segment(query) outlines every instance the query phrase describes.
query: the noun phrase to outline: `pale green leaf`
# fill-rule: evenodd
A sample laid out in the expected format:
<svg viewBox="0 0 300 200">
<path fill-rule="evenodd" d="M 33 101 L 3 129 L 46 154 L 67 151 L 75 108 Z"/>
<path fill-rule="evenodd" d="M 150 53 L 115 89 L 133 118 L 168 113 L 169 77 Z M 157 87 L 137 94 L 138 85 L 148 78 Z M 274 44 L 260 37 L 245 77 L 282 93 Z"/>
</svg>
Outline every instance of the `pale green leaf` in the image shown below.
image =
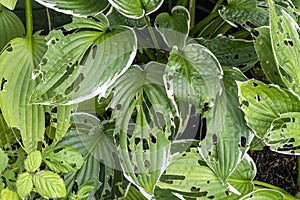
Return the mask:
<svg viewBox="0 0 300 200">
<path fill-rule="evenodd" d="M 197 111 L 198 109 L 200 113 L 205 104 L 208 107 L 212 107 L 217 97 L 220 93 L 222 89 L 222 85 L 221 81 L 223 74 L 220 64 L 216 58 L 208 49 L 203 46 L 196 44 L 191 44 L 186 46 L 181 50 L 176 47 L 173 48 L 170 54 L 166 69 L 167 89 L 169 95 L 173 95 L 179 100 L 192 104 L 196 105 Z"/>
<path fill-rule="evenodd" d="M 67 189 L 67 193 L 71 194 L 75 179 L 79 188 L 88 181 L 93 180 L 94 185 L 94 189 L 90 192 L 90 196 L 94 196 L 93 195 L 99 186 L 99 180 L 103 186 L 103 191 L 107 190 L 111 190 L 111 186 L 109 184 L 109 180 L 112 175 L 112 171 L 102 165 L 100 167 L 100 160 L 107 165 L 113 167 L 114 165 L 112 155 L 116 151 L 114 145 L 113 140 L 104 135 L 111 135 L 112 131 L 104 129 L 98 118 L 91 115 L 84 113 L 74 113 L 71 118 L 74 128 L 69 130 L 62 140 L 58 144 L 58 146 L 69 146 L 79 151 L 85 157 L 85 161 L 81 169 L 74 173 L 69 173 L 65 175 L 65 182 Z M 100 170 L 104 172 L 105 176 L 99 177 Z"/>
<path fill-rule="evenodd" d="M 58 148 L 54 148 L 43 153 L 43 160 L 46 165 L 54 172 L 59 173 L 63 173 L 74 172 L 80 169 L 82 166 L 84 162 L 82 155 L 76 150 L 72 148 L 62 148 L 64 149 Z"/>
<path fill-rule="evenodd" d="M 187 39 L 190 27 L 189 28 L 190 22 L 190 18 L 189 11 L 184 7 L 180 6 L 176 6 L 171 10 L 171 15 L 168 13 L 161 13 L 156 17 L 155 22 L 155 26 L 158 31 L 163 35 L 167 43 L 170 47 L 177 46 L 180 48 L 184 48 Z"/>
<path fill-rule="evenodd" d="M 238 82 L 241 108 L 245 114 L 245 118 L 248 125 L 255 132 L 257 136 L 262 138 L 270 127 L 273 121 L 274 120 L 284 113 L 291 112 L 296 112 L 300 111 L 299 97 L 289 90 L 286 89 L 282 89 L 277 86 L 272 85 L 268 85 L 256 80 L 250 80 L 246 82 Z"/>
<path fill-rule="evenodd" d="M 212 39 L 206 39 L 202 38 L 196 39 L 201 45 L 205 46 L 212 51 L 219 61 L 222 67 L 236 67 L 244 69 L 248 69 L 254 66 L 254 65 L 258 60 L 254 46 L 252 41 L 248 40 L 240 39 L 236 39 L 228 37 L 222 36 L 218 36 Z"/>
<path fill-rule="evenodd" d="M 143 68 L 139 66 L 133 66 L 112 86 L 114 95 L 111 102 L 110 106 L 114 109 L 112 117 L 116 120 L 115 137 L 118 144 L 118 151 L 120 158 L 122 167 L 128 180 L 149 193 L 153 193 L 156 183 L 169 161 L 170 157 L 170 143 L 168 137 L 173 135 L 172 128 L 174 124 L 173 120 L 176 114 L 173 102 L 169 99 L 165 90 L 163 77 L 165 69 L 165 65 L 154 62 L 150 62 Z M 128 139 L 128 135 L 132 136 Z"/>
<path fill-rule="evenodd" d="M 19 200 L 18 194 L 17 193 L 13 191 L 8 189 L 9 188 L 4 188 L 6 189 L 2 190 L 0 198 L 2 200 Z"/>
<path fill-rule="evenodd" d="M 111 27 L 112 28 L 113 28 L 119 25 L 123 25 L 131 27 L 141 28 L 145 26 L 146 26 L 145 19 L 143 18 L 139 19 L 135 19 L 129 18 L 116 11 L 116 10 L 112 8 L 107 15 L 107 17 L 109 20 Z"/>
<path fill-rule="evenodd" d="M 261 189 L 254 191 L 248 194 L 241 198 L 241 200 L 274 200 L 283 200 L 285 199 L 283 194 L 280 192 L 275 190 L 267 189 Z"/>
<path fill-rule="evenodd" d="M 299 151 L 300 141 L 299 133 L 300 129 L 299 123 L 300 121 L 300 113 L 298 112 L 290 112 L 286 113 L 280 114 L 280 116 L 273 121 L 270 128 L 264 138 L 266 143 L 272 150 L 277 151 L 281 153 L 287 153 L 300 155 L 300 149 Z"/>
<path fill-rule="evenodd" d="M 162 5 L 163 1 L 164 0 L 108 0 L 112 5 L 115 9 L 124 15 L 130 18 L 136 19 L 141 18 L 146 15 L 148 15 L 152 13 L 158 9 Z"/>
<path fill-rule="evenodd" d="M 11 10 L 14 10 L 15 6 L 16 6 L 17 0 L 0 0 L 0 4 L 4 5 L 6 7 Z"/>
<path fill-rule="evenodd" d="M 66 196 L 66 190 L 63 179 L 57 174 L 50 171 L 46 171 L 42 170 L 34 174 L 33 179 L 33 183 L 35 187 L 36 192 L 43 196 L 50 198 L 60 198 Z"/>
<path fill-rule="evenodd" d="M 73 106 L 69 105 L 65 106 L 58 106 L 57 109 L 57 113 L 55 114 L 56 120 L 53 120 L 56 122 L 52 122 L 51 126 L 54 126 L 55 128 L 55 135 L 54 140 L 52 144 L 54 146 L 64 135 L 67 131 L 70 126 L 70 117 Z"/>
<path fill-rule="evenodd" d="M 246 154 L 243 160 L 240 162 L 235 170 L 230 176 L 228 180 L 229 184 L 233 187 L 239 192 L 240 192 L 242 196 L 247 194 L 253 191 L 254 189 L 254 185 L 252 182 L 252 181 L 256 175 L 256 167 L 254 162 L 251 157 L 247 154 Z M 239 197 L 235 194 L 232 194 L 233 199 Z"/>
<path fill-rule="evenodd" d="M 140 191 L 130 184 L 128 187 L 130 188 L 128 189 L 127 187 L 125 192 L 124 189 L 119 185 L 118 185 L 120 193 L 121 193 L 123 197 L 122 196 L 122 200 L 146 200 L 146 199 Z"/>
<path fill-rule="evenodd" d="M 33 189 L 33 175 L 27 172 L 20 174 L 17 179 L 16 184 L 18 195 L 22 198 L 26 197 Z"/>
<path fill-rule="evenodd" d="M 270 31 L 272 46 L 281 77 L 286 86 L 294 91 L 298 94 L 300 94 L 300 89 L 299 85 L 300 79 L 300 73 L 299 66 L 300 60 L 299 55 L 300 41 L 299 34 L 300 28 L 296 21 L 285 11 L 281 9 L 280 16 L 278 16 L 273 4 L 271 1 L 269 1 L 270 5 Z"/>
<path fill-rule="evenodd" d="M 25 168 L 26 170 L 32 173 L 39 169 L 40 166 L 42 162 L 42 156 L 40 151 L 37 151 L 33 152 L 29 154 L 24 162 Z"/>
<path fill-rule="evenodd" d="M 0 150 L 0 162 L 1 160 L 0 165 L 0 174 L 2 174 L 2 173 L 6 168 L 8 165 L 8 157 L 6 153 L 1 149 Z"/>
<path fill-rule="evenodd" d="M 45 110 L 44 106 L 30 104 L 30 97 L 38 81 L 33 79 L 33 73 L 45 52 L 46 48 L 42 37 L 35 35 L 31 39 L 30 37 L 24 38 L 17 38 L 11 41 L 11 43 L 1 55 L 0 58 L 0 78 L 2 81 L 2 87 L 0 91 L 0 102 L 2 113 L 9 127 L 15 127 L 19 129 L 22 137 L 22 142 L 27 153 L 31 153 L 37 149 L 38 142 L 43 141 L 45 126 L 44 114 Z"/>
<path fill-rule="evenodd" d="M 100 31 L 96 31 L 99 27 L 94 26 L 96 30 L 87 30 L 79 31 L 66 37 L 59 31 L 54 37 L 50 38 L 49 42 L 54 41 L 55 44 L 49 46 L 50 49 L 44 58 L 46 64 L 41 63 L 41 69 L 45 74 L 42 78 L 42 82 L 39 84 L 32 97 L 34 102 L 39 103 L 63 103 L 72 104 L 82 102 L 99 94 L 105 95 L 108 88 L 115 80 L 125 72 L 133 61 L 136 53 L 136 38 L 132 29 L 125 27 L 118 27 L 106 33 Z M 41 99 L 41 96 L 47 92 L 48 99 Z M 88 25 L 88 29 L 90 29 L 92 25 Z M 88 24 L 90 19 L 86 19 Z"/>
<path fill-rule="evenodd" d="M 268 27 L 260 27 L 256 29 L 252 35 L 255 39 L 254 40 L 254 46 L 257 54 L 260 61 L 260 64 L 263 70 L 265 75 L 271 83 L 277 84 L 281 86 L 285 86 L 280 76 L 280 73 L 273 52 L 270 35 L 270 28 Z"/>
<path fill-rule="evenodd" d="M 187 196 L 190 196 L 207 199 L 221 199 L 226 198 L 230 195 L 227 184 L 224 184 L 215 174 L 205 163 L 201 158 L 199 154 L 195 149 L 191 149 L 191 151 L 183 154 L 178 158 L 173 160 L 171 164 L 168 167 L 158 183 L 158 187 L 165 189 L 171 190 L 175 192 L 183 193 Z"/>
<path fill-rule="evenodd" d="M 259 4 L 257 0 L 230 0 L 226 6 L 219 10 L 219 13 L 223 19 L 230 23 L 234 25 L 236 23 L 250 29 L 252 24 L 253 25 L 257 27 L 260 26 L 268 25 L 268 12 L 264 7 Z"/>
<path fill-rule="evenodd" d="M 210 121 L 215 121 L 217 118 L 208 118 L 207 134 L 205 140 L 201 142 L 201 149 L 200 153 L 215 173 L 221 180 L 226 181 L 227 179 L 233 172 L 237 166 L 241 161 L 249 148 L 252 138 L 252 133 L 245 123 L 243 113 L 239 108 L 238 91 L 236 81 L 243 81 L 247 80 L 245 76 L 237 69 L 230 69 L 224 68 L 224 81 L 225 95 L 222 99 L 216 106 L 225 107 L 225 120 L 223 124 L 217 125 L 222 127 L 221 128 L 220 132 L 215 131 L 217 127 L 210 126 Z"/>
<path fill-rule="evenodd" d="M 4 8 L 2 10 L 0 5 L 0 38 L 1 36 L 0 45 L 0 53 L 3 48 L 11 39 L 22 36 L 25 32 L 24 27 L 21 20 L 12 12 Z"/>
<path fill-rule="evenodd" d="M 37 2 L 49 8 L 51 8 L 59 12 L 76 16 L 86 16 L 95 15 L 101 12 L 106 9 L 108 5 L 108 1 L 106 0 L 100 0 L 102 1 L 96 0 L 88 0 L 90 1 L 82 0 L 74 0 L 70 1 L 60 0 L 34 0 Z"/>
</svg>

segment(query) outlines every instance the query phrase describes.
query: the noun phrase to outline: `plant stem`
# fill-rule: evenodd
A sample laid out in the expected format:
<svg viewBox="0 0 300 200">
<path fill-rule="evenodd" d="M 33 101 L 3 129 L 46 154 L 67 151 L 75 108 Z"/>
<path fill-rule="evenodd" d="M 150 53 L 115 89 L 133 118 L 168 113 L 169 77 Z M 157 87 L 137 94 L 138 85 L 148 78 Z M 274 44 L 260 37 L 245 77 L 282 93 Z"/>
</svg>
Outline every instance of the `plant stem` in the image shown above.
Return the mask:
<svg viewBox="0 0 300 200">
<path fill-rule="evenodd" d="M 151 38 L 154 44 L 154 46 L 156 50 L 158 59 L 161 57 L 160 47 L 156 38 L 155 33 L 151 24 L 150 20 L 146 15 L 144 18 L 148 28 Z"/>
<path fill-rule="evenodd" d="M 213 9 L 211 12 L 211 13 L 216 12 L 217 12 L 218 9 L 223 2 L 225 0 L 218 0 Z"/>
<path fill-rule="evenodd" d="M 190 21 L 190 26 L 191 28 L 194 27 L 195 23 L 195 12 L 196 0 L 190 0 L 189 4 L 189 8 L 190 18 L 191 18 Z"/>
<path fill-rule="evenodd" d="M 300 188 L 300 156 L 297 156 L 297 162 L 298 170 L 297 181 L 298 191 Z"/>
<path fill-rule="evenodd" d="M 50 13 L 48 8 L 46 8 L 47 19 L 48 23 L 48 28 L 49 32 L 50 32 L 52 28 L 51 27 L 51 20 Z"/>
<path fill-rule="evenodd" d="M 33 27 L 32 10 L 32 4 L 31 0 L 25 0 L 25 4 L 26 18 L 26 36 L 27 38 L 31 38 L 33 34 Z"/>
<path fill-rule="evenodd" d="M 279 187 L 263 182 L 256 180 L 251 181 L 256 185 L 260 186 L 257 188 L 261 189 L 260 185 L 261 186 L 264 188 L 268 188 L 271 189 L 276 190 L 284 194 L 286 200 L 295 200 L 296 198 L 283 189 Z"/>
</svg>

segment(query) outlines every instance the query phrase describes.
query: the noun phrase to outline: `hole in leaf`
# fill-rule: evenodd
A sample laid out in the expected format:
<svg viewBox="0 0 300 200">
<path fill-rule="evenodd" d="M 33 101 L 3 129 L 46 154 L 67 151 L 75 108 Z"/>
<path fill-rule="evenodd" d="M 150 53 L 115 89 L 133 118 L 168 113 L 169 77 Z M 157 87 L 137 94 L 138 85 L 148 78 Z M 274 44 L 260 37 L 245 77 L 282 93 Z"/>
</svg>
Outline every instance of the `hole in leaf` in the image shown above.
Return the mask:
<svg viewBox="0 0 300 200">
<path fill-rule="evenodd" d="M 196 188 L 195 186 L 192 186 L 190 189 L 191 192 L 199 192 L 200 190 L 200 188 Z"/>
<path fill-rule="evenodd" d="M 202 166 L 206 166 L 206 162 L 202 160 L 198 160 L 198 164 Z"/>
<path fill-rule="evenodd" d="M 9 44 L 6 48 L 7 53 L 8 52 L 12 52 L 13 50 L 12 46 Z"/>
<path fill-rule="evenodd" d="M 253 34 L 256 38 L 257 37 L 259 36 L 259 31 L 255 30 L 254 29 Z"/>
<path fill-rule="evenodd" d="M 47 58 L 43 58 L 41 61 L 41 64 L 42 66 L 47 64 L 48 60 Z"/>
<path fill-rule="evenodd" d="M 239 57 L 238 53 L 237 55 L 236 53 L 234 56 L 234 59 L 238 59 Z"/>
<path fill-rule="evenodd" d="M 261 99 L 259 95 L 255 95 L 255 99 L 256 101 L 260 101 Z"/>
<path fill-rule="evenodd" d="M 116 106 L 117 110 L 119 110 L 123 107 L 121 106 L 123 105 L 119 104 Z"/>
<path fill-rule="evenodd" d="M 151 134 L 150 133 L 150 138 L 152 143 L 156 144 L 156 140 L 157 141 L 155 136 Z"/>
<path fill-rule="evenodd" d="M 51 113 L 57 113 L 57 107 L 55 107 L 51 109 Z"/>
<path fill-rule="evenodd" d="M 0 91 L 3 91 L 5 85 L 8 81 L 3 77 L 1 82 L 1 86 Z"/>
<path fill-rule="evenodd" d="M 141 139 L 139 138 L 135 138 L 135 144 L 138 145 L 140 143 Z"/>
<path fill-rule="evenodd" d="M 202 109 L 203 112 L 207 112 L 209 108 L 209 103 L 207 102 L 205 102 Z"/>
<path fill-rule="evenodd" d="M 246 137 L 242 136 L 241 139 L 240 143 L 241 141 L 241 146 L 244 147 L 246 146 L 246 140 L 247 142 Z"/>
<path fill-rule="evenodd" d="M 206 180 L 208 181 L 205 183 L 210 184 L 210 180 Z"/>
<path fill-rule="evenodd" d="M 257 87 L 259 85 L 257 83 L 253 82 L 250 84 L 254 87 Z"/>
<path fill-rule="evenodd" d="M 93 46 L 92 49 L 92 59 L 96 59 L 95 58 L 97 51 L 97 46 Z"/>
<path fill-rule="evenodd" d="M 215 145 L 218 143 L 218 138 L 217 134 L 213 134 L 212 136 L 213 142 Z"/>
</svg>

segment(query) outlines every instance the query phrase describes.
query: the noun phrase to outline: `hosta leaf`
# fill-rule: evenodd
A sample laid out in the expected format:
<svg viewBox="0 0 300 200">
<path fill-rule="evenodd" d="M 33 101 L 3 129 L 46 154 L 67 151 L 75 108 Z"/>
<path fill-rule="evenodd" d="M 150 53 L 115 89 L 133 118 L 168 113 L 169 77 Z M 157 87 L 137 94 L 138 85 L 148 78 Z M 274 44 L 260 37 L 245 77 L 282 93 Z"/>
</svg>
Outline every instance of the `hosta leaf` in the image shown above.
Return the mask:
<svg viewBox="0 0 300 200">
<path fill-rule="evenodd" d="M 245 27 L 245 26 L 250 28 L 252 24 L 253 25 L 257 27 L 267 25 L 269 24 L 268 19 L 268 12 L 265 8 L 260 6 L 257 0 L 229 0 L 227 6 L 222 8 L 219 12 L 219 13 L 223 19 L 232 24 L 236 23 L 241 25 Z"/>
<path fill-rule="evenodd" d="M 15 6 L 16 6 L 17 0 L 0 0 L 0 4 L 1 4 L 10 9 L 10 10 L 14 10 Z"/>
<path fill-rule="evenodd" d="M 266 142 L 270 147 L 272 149 L 279 152 L 284 153 L 300 154 L 299 145 L 300 147 L 300 138 L 298 132 L 299 134 L 300 128 L 299 124 L 300 118 L 300 113 L 296 112 L 290 112 L 286 113 L 280 114 L 280 116 L 273 121 L 270 128 L 264 138 Z"/>
<path fill-rule="evenodd" d="M 134 186 L 130 185 L 129 184 L 129 189 L 127 188 L 125 192 L 123 188 L 119 186 L 119 189 L 123 197 L 122 198 L 122 199 L 127 200 L 146 200 L 146 199 L 139 190 L 137 190 Z"/>
<path fill-rule="evenodd" d="M 238 82 L 241 108 L 245 114 L 245 118 L 248 125 L 256 134 L 258 136 L 262 138 L 264 136 L 274 120 L 284 113 L 291 112 L 296 112 L 300 111 L 299 97 L 289 90 L 285 89 L 282 89 L 277 86 L 272 85 L 268 85 L 256 80 L 250 80 L 246 82 Z"/>
<path fill-rule="evenodd" d="M 119 25 L 125 25 L 125 26 L 141 28 L 147 25 L 144 19 L 143 18 L 139 19 L 135 19 L 129 18 L 116 11 L 113 7 L 107 15 L 107 19 L 108 17 L 111 27 L 112 28 L 113 28 Z"/>
<path fill-rule="evenodd" d="M 274 7 L 273 3 L 269 0 L 270 6 L 270 28 L 272 47 L 274 51 L 275 59 L 276 59 L 281 77 L 286 86 L 290 88 L 298 94 L 300 94 L 300 89 L 299 85 L 300 79 L 300 73 L 299 66 L 300 60 L 299 55 L 300 41 L 299 34 L 300 28 L 296 21 L 288 13 L 283 10 L 281 10 L 280 16 L 278 16 Z"/>
<path fill-rule="evenodd" d="M 0 78 L 2 81 L 2 87 L 0 91 L 0 103 L 2 112 L 8 126 L 18 128 L 21 134 L 24 147 L 28 154 L 36 150 L 38 142 L 43 140 L 45 128 L 44 112 L 45 107 L 43 106 L 30 104 L 30 97 L 37 84 L 37 80 L 32 79 L 33 72 L 40 61 L 46 50 L 44 43 L 43 38 L 35 34 L 32 38 L 17 38 L 11 41 L 10 46 L 0 55 Z"/>
<path fill-rule="evenodd" d="M 8 157 L 6 153 L 1 149 L 0 150 L 0 161 L 1 159 L 0 166 L 0 174 L 2 174 L 2 173 L 6 168 L 8 165 Z"/>
<path fill-rule="evenodd" d="M 125 27 L 118 27 L 106 33 L 94 30 L 92 31 L 80 31 L 70 35 L 74 39 L 63 42 L 60 39 L 52 49 L 52 53 L 48 53 L 46 57 L 49 62 L 44 66 L 40 69 L 45 72 L 45 76 L 33 95 L 33 101 L 41 103 L 63 103 L 72 104 L 81 102 L 91 98 L 99 94 L 104 96 L 108 88 L 115 80 L 125 72 L 133 61 L 136 51 L 136 39 L 132 29 Z M 50 90 L 50 97 L 45 100 L 37 98 Z M 60 33 L 62 39 L 66 38 Z M 63 53 L 61 53 L 60 47 L 63 49 Z M 97 42 L 97 46 L 92 44 Z M 80 49 L 78 45 L 83 45 Z M 87 55 L 84 60 L 83 57 L 84 55 Z M 55 36 L 51 41 L 55 40 Z M 126 37 L 126 41 L 122 40 Z"/>
<path fill-rule="evenodd" d="M 169 158 L 170 144 L 168 137 L 172 135 L 171 127 L 173 127 L 174 109 L 172 102 L 168 98 L 164 86 L 163 76 L 165 68 L 165 65 L 153 62 L 149 62 L 144 68 L 137 66 L 132 66 L 113 86 L 114 95 L 110 107 L 114 108 L 113 117 L 116 121 L 115 133 L 119 144 L 118 149 L 122 167 L 129 180 L 149 193 L 153 193 L 154 188 L 158 179 L 168 163 Z M 128 134 L 131 137 L 128 139 Z"/>
<path fill-rule="evenodd" d="M 34 174 L 33 178 L 33 182 L 35 187 L 36 192 L 40 194 L 41 196 L 45 196 L 49 198 L 60 198 L 66 196 L 66 190 L 63 179 L 57 174 L 54 173 L 50 171 L 46 171 L 42 170 Z"/>
<path fill-rule="evenodd" d="M 42 78 L 42 82 L 38 85 L 32 97 L 33 99 L 37 99 L 43 95 L 48 91 L 47 98 L 54 98 L 56 94 L 52 91 L 55 87 L 55 85 L 63 83 L 64 79 L 68 78 L 70 72 L 75 74 L 79 73 L 80 67 L 79 63 L 87 50 L 94 42 L 103 32 L 108 26 L 108 22 L 104 20 L 100 23 L 96 23 L 95 20 L 87 19 L 73 18 L 73 23 L 65 26 L 69 30 L 86 27 L 90 29 L 86 31 L 81 31 L 65 36 L 61 31 L 57 30 L 52 31 L 46 38 L 48 46 L 48 50 L 44 56 L 40 65 L 41 70 L 44 74 Z M 64 90 L 62 94 L 66 93 Z"/>
<path fill-rule="evenodd" d="M 69 105 L 67 106 L 58 106 L 56 109 L 57 113 L 53 113 L 53 114 L 55 117 L 52 122 L 51 126 L 55 127 L 55 136 L 52 145 L 55 145 L 64 135 L 67 131 L 70 126 L 70 118 L 71 112 L 73 107 Z"/>
<path fill-rule="evenodd" d="M 67 192 L 69 195 L 72 191 L 72 187 L 74 184 L 75 179 L 79 188 L 85 183 L 90 180 L 94 180 L 94 190 L 91 192 L 89 197 L 92 197 L 95 192 L 99 186 L 99 179 L 103 187 L 103 191 L 110 190 L 111 189 L 108 183 L 109 180 L 112 175 L 112 170 L 109 170 L 109 167 L 114 167 L 114 160 L 113 155 L 116 151 L 116 149 L 112 139 L 105 136 L 108 135 L 112 135 L 112 130 L 105 129 L 99 120 L 95 117 L 89 114 L 83 113 L 74 113 L 71 117 L 71 121 L 75 128 L 70 129 L 64 137 L 58 144 L 58 146 L 69 146 L 79 151 L 85 157 L 85 161 L 81 169 L 74 173 L 70 173 L 65 176 L 65 181 L 67 188 Z M 103 176 L 99 178 L 100 169 L 104 172 Z M 105 163 L 108 167 L 102 165 L 100 167 L 100 161 Z"/>
<path fill-rule="evenodd" d="M 240 199 L 243 200 L 249 200 L 247 199 L 254 200 L 262 200 L 260 199 L 268 200 L 272 200 L 276 199 L 277 200 L 281 200 L 285 199 L 283 194 L 280 192 L 275 190 L 267 189 L 260 189 L 255 191 L 254 191 L 248 194 L 242 198 Z"/>
<path fill-rule="evenodd" d="M 234 187 L 237 191 L 241 193 L 241 195 L 245 195 L 253 191 L 254 189 L 254 185 L 252 182 L 256 174 L 256 167 L 254 162 L 251 157 L 247 154 L 246 154 L 244 158 L 239 164 L 235 170 L 231 175 L 228 180 L 229 184 Z M 238 196 L 234 194 L 231 196 L 236 197 Z"/>
<path fill-rule="evenodd" d="M 112 5 L 115 9 L 127 17 L 136 19 L 141 18 L 145 15 L 148 15 L 155 11 L 162 5 L 163 1 L 164 0 L 108 0 Z"/>
<path fill-rule="evenodd" d="M 32 173 L 39 169 L 40 166 L 42 162 L 42 156 L 40 152 L 41 151 L 36 151 L 34 152 L 33 152 L 29 154 L 24 162 L 25 169 L 30 172 Z"/>
<path fill-rule="evenodd" d="M 180 6 L 176 6 L 171 10 L 171 15 L 168 13 L 161 13 L 156 17 L 155 22 L 155 26 L 158 31 L 164 36 L 164 38 L 169 46 L 171 47 L 176 45 L 180 48 L 184 47 L 189 33 L 190 17 L 188 10 L 184 7 Z"/>
<path fill-rule="evenodd" d="M 22 199 L 28 195 L 33 189 L 33 175 L 27 172 L 20 174 L 17 179 L 16 185 L 18 194 Z"/>
<path fill-rule="evenodd" d="M 194 197 L 210 199 L 222 199 L 228 197 L 229 193 L 228 186 L 221 181 L 208 166 L 206 166 L 204 161 L 201 158 L 199 154 L 195 149 L 191 149 L 191 151 L 185 153 L 181 156 L 173 161 L 168 167 L 158 183 L 158 188 L 172 190 L 175 192 L 180 192 L 185 194 L 189 197 Z"/>
<path fill-rule="evenodd" d="M 258 60 L 254 46 L 252 41 L 240 39 L 236 39 L 228 37 L 220 36 L 218 36 L 210 40 L 202 38 L 197 39 L 198 42 L 212 51 L 219 61 L 222 67 L 237 67 L 245 69 L 248 69 L 254 66 L 254 65 Z"/>
<path fill-rule="evenodd" d="M 255 38 L 254 42 L 254 46 L 257 54 L 260 61 L 260 64 L 263 70 L 265 75 L 271 83 L 277 84 L 281 86 L 285 86 L 280 76 L 280 74 L 273 52 L 270 35 L 270 28 L 268 27 L 260 27 L 258 28 L 257 28 L 252 36 Z"/>
<path fill-rule="evenodd" d="M 77 150 L 70 148 L 58 149 L 60 148 L 54 148 L 44 153 L 43 156 L 44 163 L 54 172 L 59 173 L 63 173 L 74 172 L 80 169 L 83 164 L 84 161 L 82 156 Z"/>
<path fill-rule="evenodd" d="M 24 27 L 21 20 L 12 12 L 0 6 L 0 38 L 1 36 L 0 45 L 0 52 L 7 43 L 13 38 L 22 36 L 25 32 Z"/>
<path fill-rule="evenodd" d="M 2 189 L 1 196 L 0 195 L 1 199 L 6 200 L 19 200 L 18 194 L 15 192 L 7 188 L 6 187 L 3 191 Z"/>
<path fill-rule="evenodd" d="M 179 100 L 192 104 L 196 105 L 197 108 L 201 113 L 204 106 L 211 107 L 216 99 L 216 98 L 220 93 L 222 88 L 221 81 L 223 74 L 222 70 L 218 61 L 212 53 L 206 48 L 200 45 L 196 44 L 191 44 L 186 46 L 181 50 L 176 47 L 173 48 L 170 54 L 166 70 L 167 88 L 169 95 L 173 95 Z"/>
<path fill-rule="evenodd" d="M 108 5 L 108 1 L 106 0 L 100 0 L 102 1 L 94 0 L 88 0 L 90 1 L 82 0 L 74 0 L 70 1 L 60 0 L 34 0 L 41 4 L 47 7 L 66 14 L 70 14 L 76 16 L 86 16 L 95 15 L 105 10 Z"/>
<path fill-rule="evenodd" d="M 216 174 L 221 180 L 226 181 L 227 179 L 235 169 L 241 161 L 248 149 L 250 145 L 252 138 L 252 134 L 250 130 L 247 126 L 243 118 L 243 112 L 239 109 L 238 93 L 238 89 L 235 81 L 245 81 L 246 79 L 244 75 L 240 71 L 236 69 L 228 69 L 224 68 L 224 86 L 225 90 L 224 97 L 216 106 L 225 107 L 226 109 L 225 116 L 225 120 L 223 124 L 221 124 L 221 129 L 219 133 L 215 131 L 216 127 L 209 126 L 209 122 L 217 119 L 213 118 L 208 118 L 207 134 L 205 140 L 201 142 L 201 150 L 200 152 L 203 157 Z"/>
</svg>

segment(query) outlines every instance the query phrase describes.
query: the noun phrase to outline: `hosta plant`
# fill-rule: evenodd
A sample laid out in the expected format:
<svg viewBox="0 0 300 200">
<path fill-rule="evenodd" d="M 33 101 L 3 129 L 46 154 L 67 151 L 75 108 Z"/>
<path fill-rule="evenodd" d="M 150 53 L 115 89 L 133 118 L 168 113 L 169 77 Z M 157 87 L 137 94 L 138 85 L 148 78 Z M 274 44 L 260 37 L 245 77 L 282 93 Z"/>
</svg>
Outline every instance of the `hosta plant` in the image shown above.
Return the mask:
<svg viewBox="0 0 300 200">
<path fill-rule="evenodd" d="M 247 151 L 268 146 L 276 152 L 299 155 L 300 140 L 298 135 L 300 115 L 299 64 L 299 52 L 300 46 L 297 1 L 283 0 L 238 0 L 217 1 L 214 8 L 203 18 L 197 16 L 200 4 L 194 0 L 165 1 L 161 0 L 89 0 L 35 0 L 38 4 L 62 14 L 71 16 L 73 20 L 46 33 L 39 30 L 34 30 L 32 12 L 33 1 L 25 0 L 26 28 L 14 12 L 18 0 L 0 0 L 0 78 L 1 82 L 0 97 L 0 199 L 133 199 L 297 199 L 281 188 L 254 180 L 257 168 Z M 261 79 L 251 79 L 246 74 L 258 66 Z"/>
</svg>

